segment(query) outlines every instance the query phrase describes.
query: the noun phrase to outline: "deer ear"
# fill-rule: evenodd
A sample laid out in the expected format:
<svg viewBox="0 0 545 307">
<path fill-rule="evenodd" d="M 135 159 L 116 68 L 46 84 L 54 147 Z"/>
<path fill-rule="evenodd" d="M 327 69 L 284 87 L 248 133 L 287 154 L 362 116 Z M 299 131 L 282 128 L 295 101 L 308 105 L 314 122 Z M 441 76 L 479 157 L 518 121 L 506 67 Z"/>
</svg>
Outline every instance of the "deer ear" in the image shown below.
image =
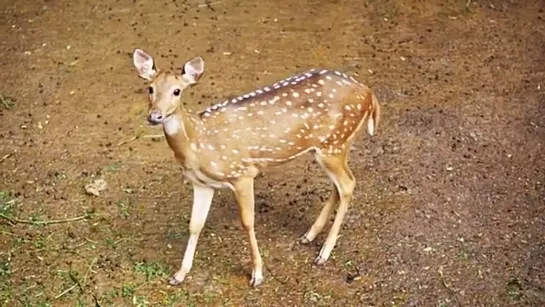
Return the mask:
<svg viewBox="0 0 545 307">
<path fill-rule="evenodd" d="M 204 60 L 200 57 L 194 57 L 194 58 L 186 62 L 183 68 L 182 76 L 187 83 L 191 85 L 191 84 L 195 84 L 200 78 L 202 75 L 204 71 Z"/>
<path fill-rule="evenodd" d="M 151 81 L 156 73 L 154 62 L 152 57 L 140 49 L 135 49 L 133 56 L 133 63 L 140 77 L 145 79 Z"/>
</svg>

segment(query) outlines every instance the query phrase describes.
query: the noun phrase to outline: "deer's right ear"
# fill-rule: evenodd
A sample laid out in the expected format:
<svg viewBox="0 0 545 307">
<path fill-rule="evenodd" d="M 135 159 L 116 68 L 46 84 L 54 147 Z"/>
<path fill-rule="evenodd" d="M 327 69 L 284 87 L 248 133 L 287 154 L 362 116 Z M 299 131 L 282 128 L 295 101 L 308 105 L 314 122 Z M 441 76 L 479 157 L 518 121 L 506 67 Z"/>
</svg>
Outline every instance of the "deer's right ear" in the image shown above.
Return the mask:
<svg viewBox="0 0 545 307">
<path fill-rule="evenodd" d="M 145 79 L 151 81 L 156 73 L 154 62 L 152 57 L 140 49 L 135 49 L 133 56 L 133 63 L 140 77 Z"/>
</svg>

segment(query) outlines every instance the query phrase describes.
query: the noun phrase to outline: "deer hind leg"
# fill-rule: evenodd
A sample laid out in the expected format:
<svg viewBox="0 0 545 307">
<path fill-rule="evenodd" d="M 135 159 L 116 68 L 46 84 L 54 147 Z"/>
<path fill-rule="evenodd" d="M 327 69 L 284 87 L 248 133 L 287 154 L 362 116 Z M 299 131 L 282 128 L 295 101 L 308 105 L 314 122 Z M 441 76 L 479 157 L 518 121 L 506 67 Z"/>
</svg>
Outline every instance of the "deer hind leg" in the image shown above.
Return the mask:
<svg viewBox="0 0 545 307">
<path fill-rule="evenodd" d="M 344 150 L 342 153 L 332 156 L 317 152 L 316 157 L 325 170 L 329 177 L 333 182 L 337 190 L 339 200 L 339 204 L 335 218 L 328 235 L 315 262 L 318 265 L 324 264 L 328 259 L 335 245 L 350 201 L 352 196 L 356 181 L 354 176 L 348 166 L 347 160 L 348 156 L 348 150 Z"/>
<path fill-rule="evenodd" d="M 237 200 L 241 219 L 242 226 L 247 232 L 251 248 L 252 266 L 253 266 L 251 279 L 248 285 L 255 287 L 259 285 L 263 282 L 263 269 L 262 271 L 263 264 L 256 238 L 254 226 L 255 214 L 254 185 L 253 187 L 254 179 L 249 177 L 240 179 L 234 184 L 235 190 L 235 196 Z"/>
<path fill-rule="evenodd" d="M 316 237 L 323 229 L 327 222 L 328 218 L 332 211 L 334 206 L 338 204 L 339 200 L 339 193 L 337 187 L 333 184 L 330 198 L 326 202 L 317 218 L 313 224 L 303 237 L 300 238 L 299 241 L 304 244 L 307 244 L 313 241 Z"/>
</svg>

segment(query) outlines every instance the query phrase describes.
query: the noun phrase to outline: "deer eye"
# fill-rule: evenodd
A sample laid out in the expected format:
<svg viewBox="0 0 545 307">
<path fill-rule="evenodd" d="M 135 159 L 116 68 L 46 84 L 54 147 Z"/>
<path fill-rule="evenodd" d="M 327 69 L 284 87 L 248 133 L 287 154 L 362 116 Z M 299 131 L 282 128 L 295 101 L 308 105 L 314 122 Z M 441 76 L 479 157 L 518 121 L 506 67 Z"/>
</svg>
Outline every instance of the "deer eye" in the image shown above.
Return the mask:
<svg viewBox="0 0 545 307">
<path fill-rule="evenodd" d="M 149 93 L 149 94 L 153 94 L 154 92 L 154 88 L 150 86 L 148 89 Z"/>
<path fill-rule="evenodd" d="M 175 89 L 173 92 L 173 93 L 175 96 L 179 96 L 181 92 L 180 89 Z"/>
</svg>

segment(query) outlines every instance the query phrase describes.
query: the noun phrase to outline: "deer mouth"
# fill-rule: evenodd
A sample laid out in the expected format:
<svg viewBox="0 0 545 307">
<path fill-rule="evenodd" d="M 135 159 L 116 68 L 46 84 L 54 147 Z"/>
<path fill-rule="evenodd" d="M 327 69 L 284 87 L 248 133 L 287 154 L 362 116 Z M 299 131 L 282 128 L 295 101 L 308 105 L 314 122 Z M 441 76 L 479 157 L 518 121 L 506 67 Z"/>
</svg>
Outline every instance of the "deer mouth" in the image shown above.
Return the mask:
<svg viewBox="0 0 545 307">
<path fill-rule="evenodd" d="M 149 117 L 146 121 L 146 124 L 149 126 L 156 126 L 162 123 L 162 121 L 160 122 L 152 120 L 149 119 Z"/>
<path fill-rule="evenodd" d="M 148 126 L 156 126 L 162 124 L 168 120 L 173 116 L 175 112 L 171 112 L 166 115 L 162 116 L 148 116 L 146 120 Z"/>
</svg>

